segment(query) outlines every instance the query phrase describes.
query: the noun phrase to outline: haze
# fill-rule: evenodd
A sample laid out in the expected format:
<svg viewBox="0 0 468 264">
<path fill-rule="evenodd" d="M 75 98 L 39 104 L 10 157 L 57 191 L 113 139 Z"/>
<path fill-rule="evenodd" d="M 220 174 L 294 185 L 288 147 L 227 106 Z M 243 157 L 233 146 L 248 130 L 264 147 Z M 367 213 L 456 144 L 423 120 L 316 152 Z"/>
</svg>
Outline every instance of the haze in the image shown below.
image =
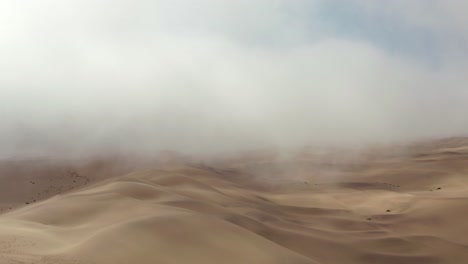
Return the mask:
<svg viewBox="0 0 468 264">
<path fill-rule="evenodd" d="M 213 153 L 267 147 L 284 147 L 314 145 L 359 145 L 468 134 L 467 44 L 468 38 L 467 3 L 463 1 L 370 1 L 268 0 L 210 1 L 81 0 L 59 1 L 5 0 L 0 3 L 0 102 L 1 114 L 0 133 L 1 155 L 85 153 L 108 151 L 149 153 L 168 149 L 191 153 Z"/>
<path fill-rule="evenodd" d="M 59 0 L 0 0 L 0 263 L 33 264 L 218 264 L 378 264 L 468 264 L 468 87 L 468 1 L 458 0 Z"/>
</svg>

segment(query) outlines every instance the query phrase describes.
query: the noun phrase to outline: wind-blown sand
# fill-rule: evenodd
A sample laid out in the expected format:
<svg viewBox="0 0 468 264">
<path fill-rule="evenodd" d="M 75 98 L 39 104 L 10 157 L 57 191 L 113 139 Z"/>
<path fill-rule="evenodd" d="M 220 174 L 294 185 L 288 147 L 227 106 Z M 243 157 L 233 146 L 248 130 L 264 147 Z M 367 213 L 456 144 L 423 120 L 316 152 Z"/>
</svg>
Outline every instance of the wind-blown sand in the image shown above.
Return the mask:
<svg viewBox="0 0 468 264">
<path fill-rule="evenodd" d="M 397 263 L 401 264 L 468 263 L 468 226 L 466 222 L 468 203 L 468 145 L 463 139 L 452 143 L 445 142 L 413 147 L 405 152 L 354 159 L 335 160 L 332 165 L 324 159 L 302 158 L 293 157 L 286 162 L 251 158 L 221 165 L 165 165 L 154 169 L 138 170 L 122 176 L 114 177 L 116 173 L 125 173 L 125 169 L 111 171 L 103 165 L 98 168 L 87 165 L 71 169 L 68 165 L 50 165 L 37 167 L 20 177 L 13 175 L 16 171 L 4 164 L 0 180 L 5 181 L 5 171 L 13 173 L 8 180 L 13 181 L 15 186 L 2 184 L 2 213 L 0 217 L 0 263 L 84 263 L 88 264 L 169 263 L 310 263 L 332 264 L 341 263 Z M 37 186 L 34 190 L 36 196 L 31 197 L 31 185 Z M 50 186 L 62 186 L 60 193 Z M 23 160 L 20 167 L 27 167 Z"/>
</svg>

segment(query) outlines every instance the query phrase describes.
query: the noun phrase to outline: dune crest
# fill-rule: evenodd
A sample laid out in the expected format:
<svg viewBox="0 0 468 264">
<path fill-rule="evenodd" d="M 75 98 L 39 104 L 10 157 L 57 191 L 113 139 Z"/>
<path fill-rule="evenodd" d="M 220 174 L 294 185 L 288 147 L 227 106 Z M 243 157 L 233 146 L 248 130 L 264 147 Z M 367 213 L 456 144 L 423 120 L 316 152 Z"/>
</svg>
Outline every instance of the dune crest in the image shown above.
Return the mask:
<svg viewBox="0 0 468 264">
<path fill-rule="evenodd" d="M 40 201 L 4 212 L 0 217 L 0 263 L 94 263 L 98 264 L 131 263 L 386 263 L 451 263 L 455 264 L 468 259 L 468 243 L 464 213 L 468 205 L 467 157 L 463 152 L 464 146 L 437 146 L 436 149 L 417 150 L 400 156 L 382 156 L 378 158 L 338 162 L 331 167 L 316 160 L 292 159 L 286 164 L 273 159 L 269 161 L 252 159 L 218 167 L 198 164 L 182 166 L 171 164 L 152 169 L 140 170 L 118 177 L 107 177 Z M 458 153 L 448 152 L 447 148 L 456 149 Z M 335 172 L 324 177 L 326 170 Z M 77 170 L 68 181 L 73 180 Z"/>
</svg>

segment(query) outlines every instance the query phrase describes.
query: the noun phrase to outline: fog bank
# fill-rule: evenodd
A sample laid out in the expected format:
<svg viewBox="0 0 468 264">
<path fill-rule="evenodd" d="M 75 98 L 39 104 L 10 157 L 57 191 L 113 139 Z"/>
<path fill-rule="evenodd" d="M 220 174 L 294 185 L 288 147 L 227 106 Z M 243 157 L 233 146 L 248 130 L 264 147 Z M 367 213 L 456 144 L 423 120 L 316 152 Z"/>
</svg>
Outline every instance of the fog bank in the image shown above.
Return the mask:
<svg viewBox="0 0 468 264">
<path fill-rule="evenodd" d="M 6 0 L 0 3 L 0 114 L 0 155 L 87 153 L 107 152 L 154 153 L 168 149 L 195 154 L 225 152 L 268 147 L 280 148 L 311 145 L 353 146 L 468 134 L 467 52 L 468 28 L 465 23 L 468 7 L 460 1 L 396 1 L 384 4 L 379 1 L 237 1 L 150 1 L 146 0 L 92 1 L 16 1 Z"/>
</svg>

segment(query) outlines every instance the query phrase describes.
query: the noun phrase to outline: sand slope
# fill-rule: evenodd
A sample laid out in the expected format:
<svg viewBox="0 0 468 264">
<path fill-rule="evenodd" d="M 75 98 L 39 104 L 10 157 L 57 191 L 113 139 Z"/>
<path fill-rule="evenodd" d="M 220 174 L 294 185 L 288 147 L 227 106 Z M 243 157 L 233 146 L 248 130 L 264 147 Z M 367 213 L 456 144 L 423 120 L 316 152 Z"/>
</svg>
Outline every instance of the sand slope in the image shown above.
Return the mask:
<svg viewBox="0 0 468 264">
<path fill-rule="evenodd" d="M 398 157 L 384 157 L 367 161 L 337 163 L 327 171 L 321 162 L 290 161 L 287 166 L 278 163 L 252 160 L 230 166 L 216 167 L 199 165 L 171 166 L 139 171 L 93 183 L 4 213 L 0 217 L 0 263 L 179 263 L 321 263 L 325 264 L 344 263 L 425 263 L 464 263 L 468 261 L 468 226 L 466 222 L 468 203 L 468 159 L 462 146 L 450 146 L 451 150 L 438 146 L 434 149 L 421 151 Z M 266 175 L 270 175 L 270 181 L 265 182 Z"/>
</svg>

